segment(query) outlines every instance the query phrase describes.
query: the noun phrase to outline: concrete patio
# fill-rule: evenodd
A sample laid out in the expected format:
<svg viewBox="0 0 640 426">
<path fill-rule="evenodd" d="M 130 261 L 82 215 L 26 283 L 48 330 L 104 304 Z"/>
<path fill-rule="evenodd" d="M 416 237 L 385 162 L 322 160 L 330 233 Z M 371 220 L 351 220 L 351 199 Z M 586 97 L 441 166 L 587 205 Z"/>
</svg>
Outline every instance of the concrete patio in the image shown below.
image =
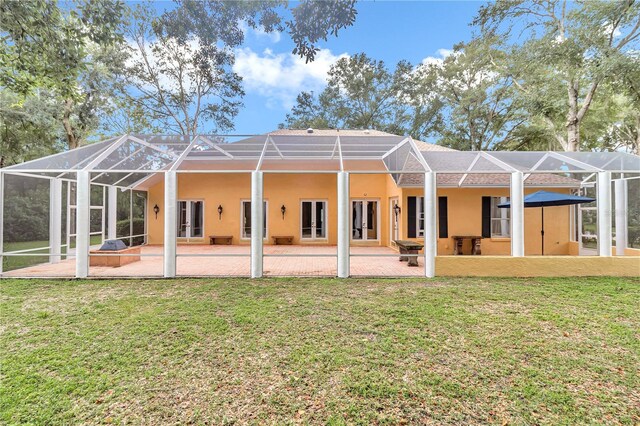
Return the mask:
<svg viewBox="0 0 640 426">
<path fill-rule="evenodd" d="M 250 276 L 250 245 L 245 245 L 179 245 L 177 251 L 177 276 Z M 316 246 L 306 245 L 278 246 L 266 245 L 264 249 L 264 276 L 337 276 L 336 246 Z M 424 276 L 424 262 L 422 257 L 418 257 L 419 267 L 409 267 L 406 262 L 400 262 L 396 251 L 387 247 L 363 247 L 351 246 L 350 276 Z M 142 246 L 140 261 L 117 267 L 90 267 L 89 276 L 94 277 L 161 277 L 163 273 L 163 247 L 158 245 Z M 55 264 L 48 263 L 6 272 L 3 277 L 75 277 L 75 259 L 69 259 Z M 202 255 L 220 255 L 218 257 Z"/>
</svg>

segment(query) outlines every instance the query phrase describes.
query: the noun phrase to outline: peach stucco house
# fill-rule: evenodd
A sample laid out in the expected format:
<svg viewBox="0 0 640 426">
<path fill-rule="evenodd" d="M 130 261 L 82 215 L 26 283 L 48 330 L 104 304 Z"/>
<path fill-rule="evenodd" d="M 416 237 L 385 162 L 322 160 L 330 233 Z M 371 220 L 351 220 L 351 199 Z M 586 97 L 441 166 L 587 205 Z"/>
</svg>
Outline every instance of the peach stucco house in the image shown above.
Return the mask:
<svg viewBox="0 0 640 426">
<path fill-rule="evenodd" d="M 143 244 L 142 255 L 158 256 L 159 275 L 176 276 L 176 259 L 190 257 L 202 269 L 210 257 L 247 257 L 248 275 L 262 277 L 264 256 L 300 257 L 319 256 L 336 265 L 335 274 L 342 277 L 350 274 L 351 257 L 396 258 L 397 241 L 414 242 L 424 246 L 417 256 L 426 276 L 457 273 L 506 275 L 543 266 L 560 275 L 583 268 L 588 257 L 601 272 L 617 273 L 633 264 L 602 259 L 639 254 L 626 243 L 626 215 L 612 215 L 612 189 L 615 182 L 616 213 L 626 209 L 626 181 L 640 173 L 638 157 L 622 153 L 488 152 L 463 152 L 375 130 L 282 129 L 264 135 L 229 137 L 198 135 L 194 137 L 127 135 L 66 153 L 7 168 L 3 172 L 68 180 L 67 216 L 77 215 L 75 228 L 65 233 L 77 239 L 75 276 L 89 276 L 89 249 L 93 218 L 82 213 L 102 209 L 102 239 L 123 238 Z M 547 208 L 542 247 L 540 208 L 524 209 L 523 197 L 538 190 L 585 194 L 598 199 L 598 203 Z M 119 236 L 117 206 L 122 193 L 134 194 L 144 200 L 144 231 Z M 103 188 L 103 203 L 99 207 L 85 197 L 97 186 Z M 51 264 L 71 262 L 52 253 Z M 612 229 L 615 218 L 616 246 L 612 247 Z M 506 201 L 512 201 L 513 208 L 497 208 Z M 50 247 L 66 245 L 54 239 Z M 52 194 L 61 190 L 52 182 Z M 228 245 L 228 250 L 210 245 Z M 575 267 L 567 269 L 568 258 Z"/>
<path fill-rule="evenodd" d="M 273 236 L 292 236 L 294 244 L 337 245 L 337 175 L 324 173 L 325 164 L 308 159 L 297 163 L 296 167 L 309 172 L 317 168 L 323 173 L 288 174 L 268 174 L 264 176 L 265 227 L 264 245 L 274 244 Z M 393 240 L 423 239 L 424 230 L 421 205 L 424 183 L 423 175 L 404 174 L 396 177 L 386 174 L 353 174 L 350 178 L 350 237 L 352 245 L 381 246 L 394 246 Z M 181 174 L 177 176 L 178 210 L 178 244 L 208 244 L 210 235 L 233 236 L 232 244 L 250 244 L 251 175 L 244 173 L 219 174 Z M 509 174 L 468 175 L 460 187 L 461 174 L 447 175 L 438 175 L 438 254 L 453 254 L 453 242 L 450 236 L 465 235 L 482 235 L 487 221 L 495 222 L 481 243 L 483 254 L 510 255 L 508 210 L 496 209 L 495 205 L 509 196 L 510 186 Z M 566 206 L 553 209 L 554 219 L 547 224 L 546 254 L 572 254 L 570 236 L 570 208 Z M 525 194 L 541 189 L 567 192 L 580 188 L 579 180 L 548 174 L 531 176 L 525 183 Z M 540 210 L 528 209 L 525 213 L 525 255 L 541 255 Z M 363 131 L 313 130 L 312 134 L 306 131 L 278 130 L 270 135 L 298 136 L 303 151 L 306 137 L 318 135 L 335 139 L 339 134 L 344 137 L 364 135 Z M 164 205 L 164 182 L 158 176 L 138 185 L 148 191 L 148 210 Z M 148 226 L 148 244 L 164 244 L 163 208 L 156 219 L 150 219 Z M 380 160 L 350 160 L 349 169 L 384 171 Z M 437 145 L 415 141 L 416 147 L 422 152 L 444 152 L 453 150 Z M 492 200 L 494 217 L 483 213 L 483 198 Z M 394 136 L 382 132 L 369 131 L 367 136 Z M 278 159 L 272 164 L 264 163 L 264 167 L 283 167 Z M 469 251 L 469 242 L 465 241 L 465 252 Z M 256 144 L 262 149 L 262 141 L 256 140 Z M 362 138 L 364 148 L 368 139 Z M 222 207 L 222 214 L 218 214 L 218 207 Z M 246 167 L 238 162 L 235 167 Z M 400 209 L 396 216 L 396 204 Z"/>
</svg>

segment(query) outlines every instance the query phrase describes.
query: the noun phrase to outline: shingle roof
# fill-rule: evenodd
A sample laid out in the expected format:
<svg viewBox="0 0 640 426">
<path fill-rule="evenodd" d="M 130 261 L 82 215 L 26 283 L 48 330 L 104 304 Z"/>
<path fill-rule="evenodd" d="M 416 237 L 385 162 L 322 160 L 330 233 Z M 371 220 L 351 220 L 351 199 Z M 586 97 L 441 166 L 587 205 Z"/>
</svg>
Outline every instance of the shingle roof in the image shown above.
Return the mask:
<svg viewBox="0 0 640 426">
<path fill-rule="evenodd" d="M 387 132 L 371 129 L 367 130 L 359 129 L 312 129 L 312 133 L 308 133 L 307 129 L 279 129 L 269 133 L 272 135 L 299 136 L 309 135 L 322 136 L 338 136 L 338 135 L 347 137 L 356 136 L 398 136 Z M 429 143 L 414 139 L 415 144 L 420 151 L 455 151 L 454 149 L 431 143 Z"/>
<path fill-rule="evenodd" d="M 417 140 L 414 140 L 415 143 L 417 147 L 420 151 L 457 151 L 454 149 L 443 146 L 431 143 L 429 143 Z"/>
<path fill-rule="evenodd" d="M 524 182 L 525 186 L 554 187 L 580 187 L 580 181 L 566 176 L 544 173 L 546 174 L 531 174 Z M 468 187 L 479 186 L 477 187 L 491 186 L 510 187 L 510 174 L 484 173 L 482 174 L 468 174 L 465 179 L 462 186 Z M 402 187 L 407 187 L 422 186 L 424 182 L 424 178 L 423 174 L 402 174 L 399 179 L 398 185 Z M 462 178 L 464 174 L 449 174 L 437 173 L 437 186 L 457 186 Z"/>
<path fill-rule="evenodd" d="M 327 136 L 339 136 L 337 135 L 346 136 L 398 136 L 385 132 L 371 129 L 367 130 L 361 129 L 313 129 L 310 134 L 307 129 L 279 129 L 274 131 L 269 132 L 269 134 L 274 135 L 300 136 L 304 135 Z"/>
</svg>

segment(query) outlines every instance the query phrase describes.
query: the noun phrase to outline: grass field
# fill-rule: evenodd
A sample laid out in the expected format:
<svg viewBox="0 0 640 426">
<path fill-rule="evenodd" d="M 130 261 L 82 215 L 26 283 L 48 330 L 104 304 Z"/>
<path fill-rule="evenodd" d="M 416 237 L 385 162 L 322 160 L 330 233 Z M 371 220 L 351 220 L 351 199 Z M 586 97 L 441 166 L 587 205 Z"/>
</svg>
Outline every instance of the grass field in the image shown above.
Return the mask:
<svg viewBox="0 0 640 426">
<path fill-rule="evenodd" d="M 1 280 L 0 354 L 2 365 L 0 393 L 0 423 L 9 424 L 332 424 L 638 424 L 640 420 L 640 279 L 560 279 L 323 280 L 319 279 L 77 281 Z"/>
<path fill-rule="evenodd" d="M 35 256 L 31 255 L 29 256 L 7 256 L 3 257 L 3 271 L 9 271 L 48 262 L 49 260 L 49 256 Z M 42 247 L 48 247 L 50 241 L 46 240 L 41 241 L 9 242 L 4 243 L 3 252 L 9 252 L 30 249 L 34 249 Z M 90 245 L 97 245 L 102 243 L 102 236 L 98 235 L 94 235 L 90 237 Z M 29 252 L 32 254 L 49 253 L 49 249 L 45 249 Z M 70 248 L 75 248 L 75 240 L 73 240 Z M 66 247 L 62 247 L 61 253 L 66 253 Z"/>
</svg>

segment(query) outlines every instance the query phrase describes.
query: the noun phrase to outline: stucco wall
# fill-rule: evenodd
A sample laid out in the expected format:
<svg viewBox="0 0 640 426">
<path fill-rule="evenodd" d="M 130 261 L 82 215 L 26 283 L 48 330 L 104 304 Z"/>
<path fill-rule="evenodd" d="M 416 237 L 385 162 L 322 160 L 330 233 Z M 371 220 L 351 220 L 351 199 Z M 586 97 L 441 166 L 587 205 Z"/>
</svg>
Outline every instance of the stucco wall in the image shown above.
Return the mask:
<svg viewBox="0 0 640 426">
<path fill-rule="evenodd" d="M 336 198 L 337 178 L 335 174 L 276 174 L 264 173 L 264 197 L 268 205 L 268 239 L 264 243 L 271 244 L 273 235 L 294 235 L 294 244 L 326 244 L 335 245 L 337 241 L 337 205 Z M 190 239 L 190 243 L 208 243 L 208 235 L 231 235 L 235 244 L 250 244 L 249 239 L 241 239 L 241 200 L 250 200 L 250 192 L 251 179 L 249 174 L 178 174 L 178 199 L 203 200 L 205 206 L 204 239 Z M 388 188 L 395 188 L 393 194 L 398 195 L 399 191 L 389 176 L 385 174 L 374 174 L 370 175 L 352 174 L 350 178 L 350 193 L 352 199 L 369 199 L 378 201 L 380 210 L 379 241 L 369 241 L 367 245 L 389 245 L 389 203 Z M 301 200 L 327 200 L 327 240 L 305 241 L 300 239 Z M 157 203 L 160 209 L 157 220 L 153 214 L 149 218 L 148 231 L 150 244 L 162 244 L 164 227 L 164 184 L 161 182 L 149 188 L 149 211 L 153 211 L 153 206 Z M 219 220 L 217 209 L 218 205 L 223 205 L 223 214 Z M 284 221 L 281 212 L 281 205 L 286 206 L 286 211 Z M 188 243 L 184 240 L 178 241 L 182 243 Z"/>
<path fill-rule="evenodd" d="M 509 196 L 509 188 L 438 188 L 437 196 L 446 196 L 448 200 L 448 239 L 438 239 L 438 255 L 453 255 L 453 241 L 452 236 L 461 235 L 482 235 L 482 196 Z M 564 255 L 569 254 L 569 234 L 570 210 L 568 206 L 545 208 L 545 255 Z M 541 255 L 541 208 L 526 208 L 525 213 L 524 225 L 525 231 L 525 255 Z M 482 255 L 510 255 L 510 238 L 487 238 L 482 240 Z M 423 196 L 423 188 L 409 188 L 403 190 L 403 198 L 405 205 L 408 196 Z M 466 253 L 470 253 L 470 242 L 466 242 L 462 250 Z M 526 188 L 525 195 L 539 190 L 542 188 Z M 406 238 L 407 227 L 403 225 L 403 234 Z M 406 212 L 403 211 L 403 220 L 407 218 Z M 552 189 L 553 191 L 562 192 L 562 189 Z"/>
<path fill-rule="evenodd" d="M 626 248 L 625 251 L 625 256 L 640 256 L 640 249 L 630 248 Z M 614 249 L 615 251 L 615 248 Z"/>
<path fill-rule="evenodd" d="M 268 204 L 268 239 L 265 243 L 270 244 L 273 235 L 292 235 L 296 244 L 326 244 L 335 245 L 337 241 L 337 231 L 336 174 L 276 174 L 264 173 L 264 197 Z M 204 239 L 190 239 L 190 243 L 208 243 L 208 235 L 232 235 L 235 244 L 249 244 L 249 240 L 241 238 L 241 200 L 250 200 L 250 174 L 178 174 L 178 199 L 203 200 L 205 205 Z M 350 195 L 352 199 L 378 200 L 380 210 L 379 241 L 357 242 L 352 244 L 390 245 L 392 217 L 390 207 L 392 198 L 397 196 L 401 207 L 400 224 L 400 238 L 407 238 L 407 196 L 422 196 L 422 188 L 398 189 L 390 175 L 383 174 L 350 174 Z M 483 196 L 509 196 L 508 188 L 440 188 L 437 195 L 448 197 L 449 235 L 481 235 L 481 201 Z M 554 255 L 572 254 L 569 239 L 569 207 L 553 207 L 545 209 L 545 254 Z M 300 239 L 300 217 L 301 201 L 307 199 L 327 200 L 327 240 L 305 241 Z M 149 189 L 149 212 L 156 203 L 161 208 L 157 218 L 151 214 L 148 226 L 149 244 L 163 244 L 164 206 L 164 189 L 161 181 Z M 525 209 L 525 255 L 541 255 L 540 244 L 541 212 L 539 208 Z M 510 238 L 499 239 L 494 238 L 482 240 L 482 255 L 510 255 Z M 438 255 L 453 254 L 453 239 L 438 239 Z M 223 214 L 219 220 L 217 206 L 222 204 Z M 286 208 L 286 213 L 283 221 L 280 209 L 283 204 Z M 526 189 L 525 193 L 533 192 L 537 189 Z M 464 249 L 467 253 L 471 248 L 465 245 Z"/>
</svg>

